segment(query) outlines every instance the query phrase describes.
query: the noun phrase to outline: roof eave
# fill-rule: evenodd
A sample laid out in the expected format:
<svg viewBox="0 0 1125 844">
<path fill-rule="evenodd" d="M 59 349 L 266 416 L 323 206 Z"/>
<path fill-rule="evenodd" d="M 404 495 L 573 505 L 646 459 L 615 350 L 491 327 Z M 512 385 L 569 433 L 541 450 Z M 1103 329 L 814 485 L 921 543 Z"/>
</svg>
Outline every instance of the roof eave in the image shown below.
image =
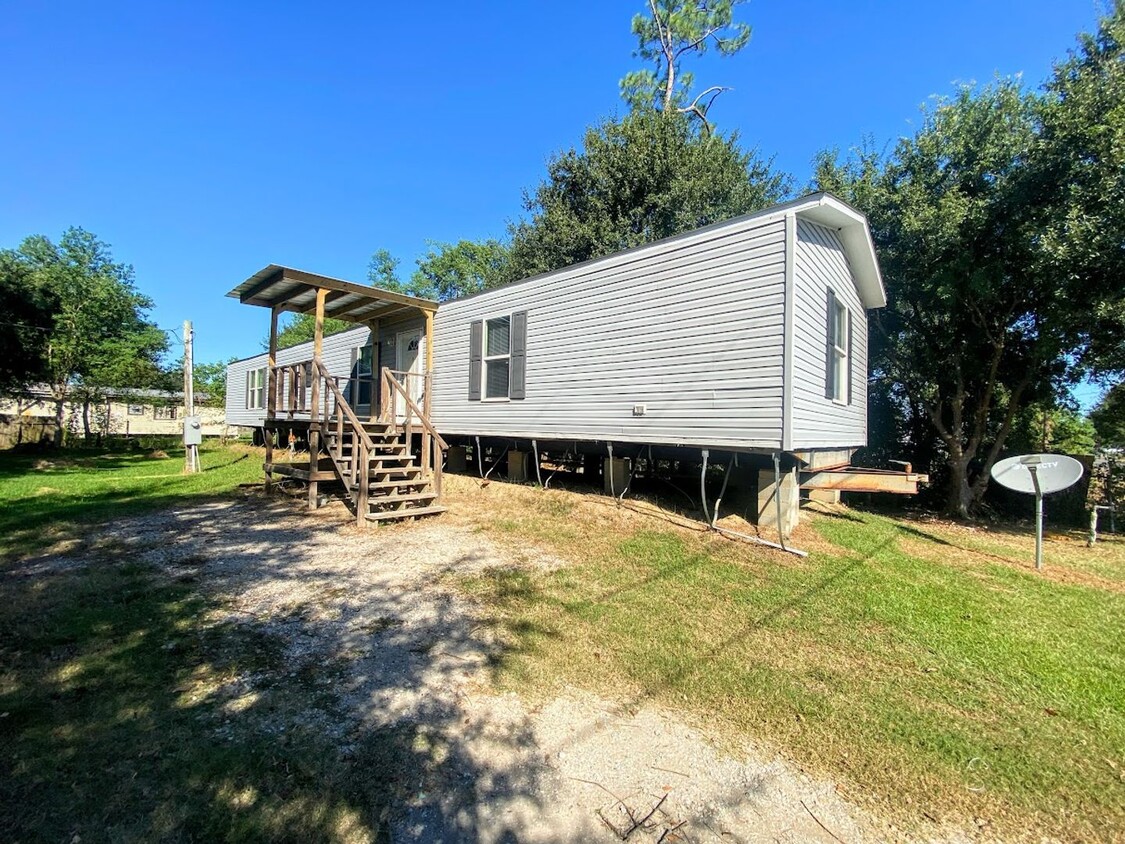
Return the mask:
<svg viewBox="0 0 1125 844">
<path fill-rule="evenodd" d="M 819 193 L 808 197 L 793 210 L 799 215 L 836 229 L 844 246 L 854 276 L 857 289 L 866 308 L 882 308 L 888 303 L 871 232 L 866 217 L 860 212 L 841 200 L 827 193 Z"/>
</svg>

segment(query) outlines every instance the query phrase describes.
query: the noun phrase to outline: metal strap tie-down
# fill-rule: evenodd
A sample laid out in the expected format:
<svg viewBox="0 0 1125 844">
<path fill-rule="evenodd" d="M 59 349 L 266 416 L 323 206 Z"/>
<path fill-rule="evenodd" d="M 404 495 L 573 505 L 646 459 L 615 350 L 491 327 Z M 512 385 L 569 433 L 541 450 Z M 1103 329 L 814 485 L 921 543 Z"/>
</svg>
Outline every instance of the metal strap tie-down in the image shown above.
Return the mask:
<svg viewBox="0 0 1125 844">
<path fill-rule="evenodd" d="M 709 451 L 704 449 L 702 455 L 701 477 L 700 482 L 701 498 L 704 514 L 708 522 L 708 528 L 721 534 L 735 537 L 752 543 L 774 548 L 802 557 L 808 556 L 808 552 L 785 546 L 781 520 L 780 498 L 778 496 L 780 485 L 780 478 L 779 455 L 774 453 L 775 471 L 775 486 L 774 493 L 777 505 L 778 524 L 780 544 L 771 542 L 758 537 L 730 530 L 717 525 L 719 514 L 719 505 L 725 492 L 731 467 L 734 463 L 734 455 L 728 469 L 720 495 L 716 501 L 716 505 L 713 515 L 708 512 L 705 483 Z"/>
<path fill-rule="evenodd" d="M 537 445 L 537 441 L 533 439 L 532 443 L 535 462 L 537 481 L 540 487 L 543 487 L 543 485 L 540 468 L 539 454 Z"/>
</svg>

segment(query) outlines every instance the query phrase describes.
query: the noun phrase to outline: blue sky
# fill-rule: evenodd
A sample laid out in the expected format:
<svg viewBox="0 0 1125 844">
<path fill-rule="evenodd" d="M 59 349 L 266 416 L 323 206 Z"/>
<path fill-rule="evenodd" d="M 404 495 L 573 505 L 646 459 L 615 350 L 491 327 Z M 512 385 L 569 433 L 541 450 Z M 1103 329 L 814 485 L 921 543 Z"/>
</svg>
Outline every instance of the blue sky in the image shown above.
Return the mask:
<svg viewBox="0 0 1125 844">
<path fill-rule="evenodd" d="M 56 238 L 69 225 L 80 225 L 112 244 L 116 258 L 134 264 L 138 285 L 157 302 L 153 317 L 163 328 L 194 320 L 199 361 L 256 353 L 267 326 L 266 313 L 223 297 L 228 290 L 266 264 L 275 262 L 362 282 L 372 250 L 390 248 L 408 275 L 427 242 L 498 236 L 520 211 L 521 192 L 541 179 L 550 153 L 578 142 L 586 125 L 622 109 L 617 81 L 637 63 L 629 22 L 643 0 L 572 0 L 568 3 L 370 3 L 204 2 L 189 3 L 9 2 L 0 18 L 0 161 L 0 246 L 13 246 L 32 232 Z M 1098 0 L 947 0 L 941 3 L 752 1 L 739 14 L 754 27 L 750 47 L 734 58 L 696 63 L 697 83 L 732 85 L 712 112 L 720 129 L 734 130 L 804 184 L 817 149 L 857 145 L 866 134 L 888 143 L 917 125 L 920 104 L 962 82 L 1020 73 L 1034 86 L 1098 18 Z"/>
</svg>

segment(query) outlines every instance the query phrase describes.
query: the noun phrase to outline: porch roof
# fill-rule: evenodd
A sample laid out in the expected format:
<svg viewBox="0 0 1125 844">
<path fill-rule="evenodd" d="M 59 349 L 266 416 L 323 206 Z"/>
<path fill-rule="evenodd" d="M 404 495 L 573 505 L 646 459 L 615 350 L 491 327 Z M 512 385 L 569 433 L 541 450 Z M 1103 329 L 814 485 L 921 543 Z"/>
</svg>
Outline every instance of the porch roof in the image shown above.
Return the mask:
<svg viewBox="0 0 1125 844">
<path fill-rule="evenodd" d="M 345 281 L 292 268 L 270 264 L 226 294 L 245 304 L 298 313 L 314 313 L 316 309 L 316 293 L 318 289 L 326 290 L 325 305 L 325 316 L 355 323 L 367 323 L 373 320 L 408 315 L 419 311 L 431 313 L 437 311 L 437 302 L 379 288 Z"/>
</svg>

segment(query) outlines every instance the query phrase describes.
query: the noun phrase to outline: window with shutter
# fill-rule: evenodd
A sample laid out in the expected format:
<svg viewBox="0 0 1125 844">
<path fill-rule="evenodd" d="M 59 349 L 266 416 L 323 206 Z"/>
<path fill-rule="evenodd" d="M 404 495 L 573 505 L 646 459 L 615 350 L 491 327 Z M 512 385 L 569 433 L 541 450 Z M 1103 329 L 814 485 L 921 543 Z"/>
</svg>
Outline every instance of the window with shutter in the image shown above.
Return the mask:
<svg viewBox="0 0 1125 844">
<path fill-rule="evenodd" d="M 832 290 L 827 290 L 826 357 L 826 382 L 825 397 L 839 403 L 850 403 L 851 391 L 849 364 L 851 353 L 851 333 L 852 325 L 850 312 L 838 299 Z"/>
<path fill-rule="evenodd" d="M 503 316 L 489 319 L 485 323 L 484 346 L 484 376 L 483 399 L 509 399 L 511 348 L 511 316 Z"/>
<path fill-rule="evenodd" d="M 522 311 L 474 322 L 470 328 L 470 345 L 469 399 L 489 401 L 520 400 L 526 396 L 526 351 L 527 311 Z"/>
<path fill-rule="evenodd" d="M 526 310 L 512 314 L 511 331 L 511 359 L 509 397 L 514 400 L 523 400 L 526 396 L 527 318 Z"/>
<path fill-rule="evenodd" d="M 373 380 L 373 368 L 374 350 L 372 344 L 356 348 L 354 367 L 356 386 L 354 393 L 358 405 L 369 406 L 372 400 Z"/>
<path fill-rule="evenodd" d="M 481 395 L 482 359 L 483 321 L 477 320 L 470 323 L 470 352 L 468 397 L 469 401 L 481 401 Z"/>
</svg>

